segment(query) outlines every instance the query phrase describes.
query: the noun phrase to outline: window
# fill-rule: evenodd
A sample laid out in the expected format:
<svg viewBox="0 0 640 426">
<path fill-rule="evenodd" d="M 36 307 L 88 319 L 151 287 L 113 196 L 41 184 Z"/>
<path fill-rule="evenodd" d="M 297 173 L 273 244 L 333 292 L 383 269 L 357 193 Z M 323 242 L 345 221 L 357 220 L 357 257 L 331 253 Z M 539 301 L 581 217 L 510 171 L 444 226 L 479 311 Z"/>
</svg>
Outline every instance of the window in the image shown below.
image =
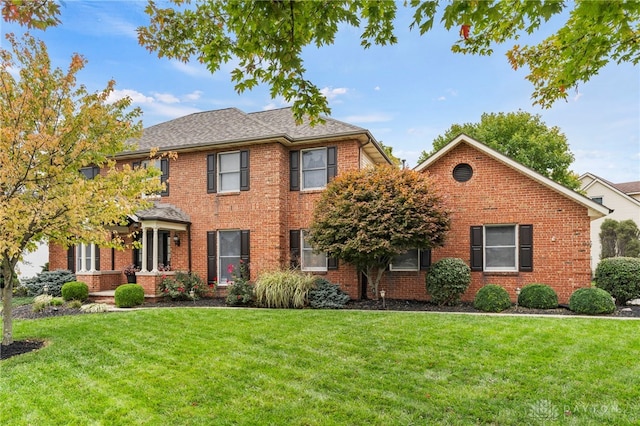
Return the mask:
<svg viewBox="0 0 640 426">
<path fill-rule="evenodd" d="M 207 279 L 209 283 L 216 281 L 220 284 L 225 285 L 232 282 L 235 274 L 239 273 L 239 269 L 241 260 L 247 267 L 249 264 L 249 230 L 225 230 L 221 231 L 211 231 L 207 232 Z"/>
<path fill-rule="evenodd" d="M 516 270 L 517 253 L 516 248 L 516 226 L 485 226 L 485 270 L 489 271 L 494 270 Z"/>
<path fill-rule="evenodd" d="M 497 225 L 471 226 L 471 269 L 475 271 L 500 272 L 523 271 L 529 272 L 533 270 L 533 229 L 532 225 Z"/>
<path fill-rule="evenodd" d="M 68 257 L 68 269 L 75 272 L 86 271 L 100 271 L 100 248 L 94 244 L 80 244 L 76 246 L 69 248 Z M 75 262 L 71 261 L 73 254 L 75 251 Z M 93 257 L 94 261 L 93 266 L 91 261 Z"/>
<path fill-rule="evenodd" d="M 473 175 L 473 170 L 470 165 L 465 163 L 457 164 L 454 169 L 452 174 L 455 180 L 462 183 L 470 180 Z"/>
<path fill-rule="evenodd" d="M 161 158 L 163 159 L 147 160 L 132 163 L 134 168 L 140 167 L 144 168 L 153 167 L 159 168 L 161 170 L 161 174 L 160 178 L 161 182 L 165 184 L 165 189 L 159 193 L 162 196 L 169 196 L 169 184 L 168 180 L 169 176 L 169 162 L 167 158 Z"/>
<path fill-rule="evenodd" d="M 158 230 L 157 250 L 158 256 L 158 265 L 162 265 L 167 266 L 171 265 L 171 254 L 170 235 L 169 231 L 162 230 Z M 146 270 L 150 272 L 153 268 L 153 229 L 147 229 L 146 245 L 147 249 Z M 143 262 L 142 255 L 143 250 L 142 250 L 141 246 L 133 249 L 133 262 L 135 266 L 142 269 Z M 142 240 L 142 231 L 136 234 L 136 242 L 137 240 L 140 244 Z"/>
<path fill-rule="evenodd" d="M 595 197 L 591 197 L 592 200 L 597 203 L 602 204 L 603 204 L 603 196 L 597 196 Z"/>
<path fill-rule="evenodd" d="M 303 230 L 301 232 L 301 247 L 302 251 L 301 256 L 301 271 L 327 271 L 327 257 L 325 252 L 314 252 L 313 247 L 307 242 L 307 231 Z"/>
<path fill-rule="evenodd" d="M 218 154 L 219 164 L 219 192 L 239 191 L 240 185 L 240 152 L 234 152 L 232 153 Z"/>
<path fill-rule="evenodd" d="M 89 180 L 94 179 L 98 174 L 99 176 L 100 169 L 96 166 L 90 166 L 88 167 L 84 167 L 80 169 L 80 171 L 87 180 Z"/>
<path fill-rule="evenodd" d="M 411 249 L 402 254 L 395 257 L 392 261 L 389 267 L 391 271 L 415 271 L 419 270 L 419 249 Z"/>
<path fill-rule="evenodd" d="M 290 151 L 290 190 L 306 190 L 323 189 L 329 181 L 335 177 L 337 172 L 337 151 L 336 147 L 326 147 L 296 151 Z"/>
<path fill-rule="evenodd" d="M 207 193 L 222 192 L 232 192 L 245 191 L 249 190 L 249 151 L 245 150 L 241 151 L 216 154 L 209 154 L 207 157 Z"/>
<path fill-rule="evenodd" d="M 424 250 L 414 249 L 410 249 L 394 258 L 389 266 L 389 271 L 410 271 L 427 270 L 431 265 L 431 250 L 429 249 Z"/>
</svg>

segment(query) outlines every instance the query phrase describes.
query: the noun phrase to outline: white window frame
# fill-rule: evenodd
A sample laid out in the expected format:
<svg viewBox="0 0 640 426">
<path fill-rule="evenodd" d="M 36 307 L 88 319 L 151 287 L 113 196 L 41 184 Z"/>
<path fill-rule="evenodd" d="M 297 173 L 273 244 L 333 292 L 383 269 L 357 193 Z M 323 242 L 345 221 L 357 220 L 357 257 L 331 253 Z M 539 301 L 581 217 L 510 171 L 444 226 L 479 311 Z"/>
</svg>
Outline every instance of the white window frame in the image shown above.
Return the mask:
<svg viewBox="0 0 640 426">
<path fill-rule="evenodd" d="M 414 251 L 416 256 L 416 260 L 417 260 L 415 268 L 404 267 L 400 266 L 396 266 L 394 267 L 393 263 L 393 259 L 389 266 L 389 270 L 392 271 L 419 271 L 420 269 L 420 250 L 418 249 L 410 249 L 401 254 L 404 255 L 410 253 L 408 252 Z"/>
<path fill-rule="evenodd" d="M 217 184 L 218 188 L 217 189 L 218 193 L 240 192 L 241 167 L 241 155 L 240 151 L 231 151 L 217 154 L 217 171 L 218 169 Z M 237 166 L 234 170 L 222 171 L 222 160 L 223 156 L 233 155 L 237 154 L 238 157 Z M 238 178 L 238 184 L 237 188 L 222 190 L 222 179 L 223 175 L 230 175 L 233 174 L 237 174 Z"/>
<path fill-rule="evenodd" d="M 305 238 L 308 232 L 307 230 L 301 230 L 300 235 L 301 240 L 300 243 L 300 265 L 301 271 L 310 272 L 326 272 L 328 269 L 328 258 L 325 252 L 315 253 L 314 254 L 313 249 L 310 245 L 306 244 Z M 305 257 L 305 252 L 311 252 L 311 256 L 318 256 L 323 255 L 325 258 L 325 262 L 324 267 L 316 267 L 306 266 L 304 261 Z"/>
<path fill-rule="evenodd" d="M 328 153 L 327 148 L 325 147 L 318 148 L 314 148 L 302 150 L 300 152 L 300 186 L 301 190 L 313 190 L 324 189 L 327 184 Z M 324 167 L 317 167 L 313 168 L 305 169 L 304 164 L 304 153 L 313 151 L 324 151 L 325 164 Z M 310 187 L 306 187 L 305 184 L 304 174 L 308 171 L 317 171 L 319 170 L 324 170 L 324 182 L 322 186 Z"/>
<path fill-rule="evenodd" d="M 483 226 L 483 271 L 492 272 L 517 272 L 519 263 L 519 239 L 518 224 L 492 224 Z M 497 267 L 487 266 L 488 255 L 486 250 L 489 248 L 512 248 L 514 252 L 514 262 L 513 266 L 503 266 Z M 487 246 L 487 229 L 492 228 L 497 228 L 499 227 L 509 227 L 513 229 L 514 235 L 514 241 L 513 245 L 503 245 Z"/>
<path fill-rule="evenodd" d="M 222 275 L 228 273 L 226 268 L 227 267 L 223 268 L 222 263 L 222 259 L 237 258 L 238 262 L 233 263 L 238 265 L 234 271 L 239 272 L 239 267 L 242 254 L 242 237 L 240 229 L 227 229 L 218 231 L 217 240 L 217 255 L 218 277 L 218 284 L 223 285 L 233 284 L 233 279 L 223 278 Z M 239 239 L 238 252 L 238 256 L 223 255 L 221 250 L 222 246 L 221 241 L 221 237 L 223 233 L 229 233 L 234 232 L 238 234 Z"/>
<path fill-rule="evenodd" d="M 604 196 L 600 195 L 601 196 L 594 196 L 590 197 L 592 201 L 593 201 L 602 205 L 604 204 Z"/>
</svg>

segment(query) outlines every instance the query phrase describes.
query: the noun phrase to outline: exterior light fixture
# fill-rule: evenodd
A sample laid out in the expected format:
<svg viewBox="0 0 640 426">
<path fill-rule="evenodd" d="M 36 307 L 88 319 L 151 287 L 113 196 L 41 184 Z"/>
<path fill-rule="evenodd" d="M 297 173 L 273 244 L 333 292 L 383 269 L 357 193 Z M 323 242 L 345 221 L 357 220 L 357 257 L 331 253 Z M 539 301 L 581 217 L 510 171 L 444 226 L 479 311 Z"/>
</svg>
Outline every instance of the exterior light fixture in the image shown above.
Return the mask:
<svg viewBox="0 0 640 426">
<path fill-rule="evenodd" d="M 174 233 L 173 240 L 176 246 L 180 246 L 180 239 L 177 233 Z"/>
</svg>

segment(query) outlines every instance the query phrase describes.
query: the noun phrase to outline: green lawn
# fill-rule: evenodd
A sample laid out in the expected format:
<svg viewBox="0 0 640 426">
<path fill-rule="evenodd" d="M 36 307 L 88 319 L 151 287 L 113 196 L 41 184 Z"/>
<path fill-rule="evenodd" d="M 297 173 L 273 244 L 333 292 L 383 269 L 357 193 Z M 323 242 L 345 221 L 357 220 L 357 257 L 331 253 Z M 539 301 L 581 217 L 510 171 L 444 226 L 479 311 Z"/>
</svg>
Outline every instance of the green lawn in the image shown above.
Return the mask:
<svg viewBox="0 0 640 426">
<path fill-rule="evenodd" d="M 351 425 L 472 424 L 510 425 L 533 424 L 620 425 L 640 423 L 640 322 L 608 319 L 553 318 L 352 311 L 185 309 L 153 309 L 14 322 L 15 339 L 36 338 L 48 340 L 47 348 L 0 362 L 0 424 L 21 425 L 73 424 L 120 425 L 152 424 L 163 425 L 318 425 L 347 424 Z"/>
</svg>

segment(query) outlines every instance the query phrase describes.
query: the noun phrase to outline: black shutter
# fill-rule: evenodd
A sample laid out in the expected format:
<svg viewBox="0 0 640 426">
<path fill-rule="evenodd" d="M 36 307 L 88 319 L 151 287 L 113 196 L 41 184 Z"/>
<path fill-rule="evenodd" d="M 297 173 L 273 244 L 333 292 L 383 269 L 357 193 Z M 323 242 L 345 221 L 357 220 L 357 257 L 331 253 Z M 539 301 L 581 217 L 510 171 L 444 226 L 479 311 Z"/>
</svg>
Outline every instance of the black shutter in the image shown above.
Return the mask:
<svg viewBox="0 0 640 426">
<path fill-rule="evenodd" d="M 327 266 L 329 270 L 337 270 L 338 268 L 338 258 L 336 257 L 328 257 L 327 262 Z"/>
<path fill-rule="evenodd" d="M 422 270 L 428 270 L 431 265 L 431 249 L 422 249 L 424 250 L 419 250 L 419 269 Z"/>
<path fill-rule="evenodd" d="M 290 191 L 300 191 L 300 151 L 290 151 Z"/>
<path fill-rule="evenodd" d="M 207 157 L 207 193 L 214 193 L 217 191 L 216 182 L 216 154 L 208 154 Z"/>
<path fill-rule="evenodd" d="M 100 249 L 96 244 L 95 249 L 95 264 L 94 266 L 96 271 L 100 271 Z"/>
<path fill-rule="evenodd" d="M 249 151 L 245 150 L 240 152 L 240 191 L 247 191 L 250 189 L 249 176 Z"/>
<path fill-rule="evenodd" d="M 519 225 L 519 271 L 529 272 L 533 271 L 533 253 L 532 249 L 533 243 L 533 225 Z"/>
<path fill-rule="evenodd" d="M 250 230 L 241 230 L 241 244 L 240 257 L 241 261 L 248 265 L 250 258 Z"/>
<path fill-rule="evenodd" d="M 327 183 L 331 181 L 337 174 L 337 147 L 327 147 Z"/>
<path fill-rule="evenodd" d="M 483 226 L 471 226 L 470 234 L 470 238 L 471 244 L 470 243 L 471 257 L 471 271 L 483 271 Z"/>
<path fill-rule="evenodd" d="M 69 247 L 67 251 L 67 269 L 72 272 L 76 272 L 75 265 L 75 247 Z"/>
<path fill-rule="evenodd" d="M 161 178 L 161 183 L 165 183 L 165 190 L 161 192 L 161 196 L 168 196 L 169 194 L 169 184 L 168 180 L 169 176 L 169 162 L 167 158 L 163 158 L 160 162 L 160 168 L 162 173 Z"/>
<path fill-rule="evenodd" d="M 212 283 L 217 280 L 217 276 L 216 247 L 216 231 L 208 231 L 207 234 L 207 282 Z"/>
<path fill-rule="evenodd" d="M 301 248 L 300 246 L 301 242 L 300 237 L 300 230 L 290 230 L 290 263 L 292 268 L 298 268 L 300 265 Z"/>
</svg>

